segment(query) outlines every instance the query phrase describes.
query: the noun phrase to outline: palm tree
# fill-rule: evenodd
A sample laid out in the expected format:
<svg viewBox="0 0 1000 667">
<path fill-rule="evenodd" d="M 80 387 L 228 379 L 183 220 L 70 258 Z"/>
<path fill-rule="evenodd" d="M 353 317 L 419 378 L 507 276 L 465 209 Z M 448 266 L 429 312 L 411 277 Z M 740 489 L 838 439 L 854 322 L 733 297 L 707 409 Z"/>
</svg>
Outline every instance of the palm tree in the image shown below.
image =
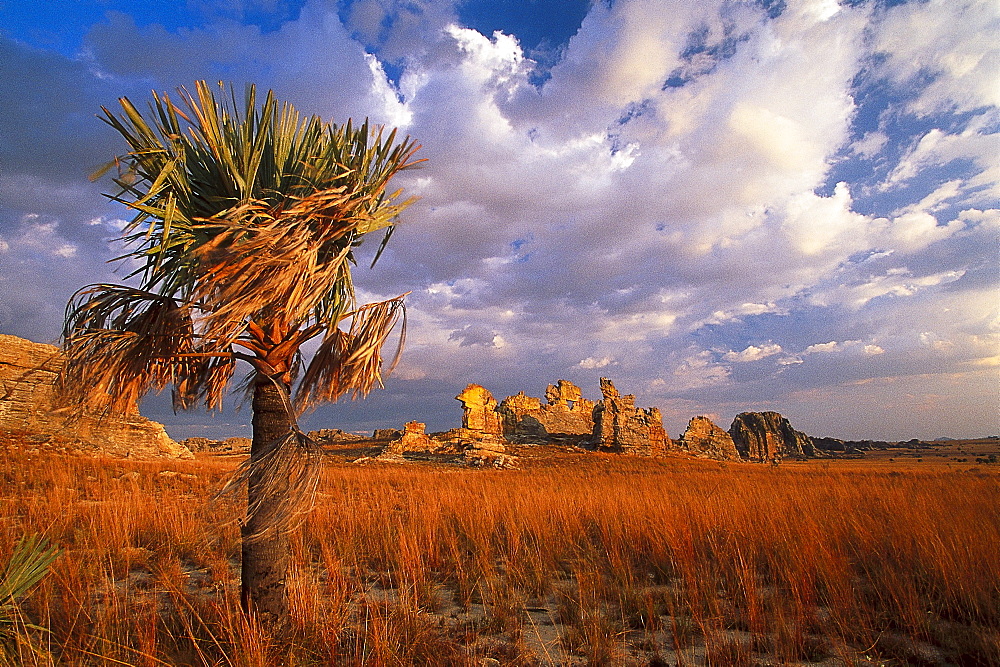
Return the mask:
<svg viewBox="0 0 1000 667">
<path fill-rule="evenodd" d="M 68 359 L 62 385 L 72 400 L 86 409 L 126 410 L 149 391 L 171 386 L 175 409 L 220 408 L 238 360 L 250 364 L 244 387 L 252 398 L 252 455 L 227 486 L 246 483 L 248 507 L 242 526 L 242 601 L 244 608 L 280 626 L 287 622 L 286 576 L 289 556 L 288 533 L 311 504 L 318 477 L 317 448 L 297 427 L 295 416 L 321 402 L 365 395 L 383 380 L 381 349 L 403 312 L 403 297 L 357 307 L 351 273 L 354 251 L 366 234 L 383 230 L 377 261 L 401 211 L 412 202 L 386 190 L 392 176 L 415 164 L 416 143 L 368 123 L 336 125 L 301 116 L 291 105 L 278 103 L 271 91 L 258 107 L 254 86 L 248 86 L 241 109 L 233 89 L 220 85 L 221 103 L 207 83 L 198 81 L 194 95 L 180 88 L 180 105 L 154 92 L 147 119 L 124 97 L 120 117 L 103 107 L 103 119 L 124 137 L 130 149 L 102 171 L 117 167 L 120 193 L 108 196 L 137 212 L 121 235 L 128 251 L 123 257 L 138 285 L 95 284 L 79 290 L 68 304 L 63 336 Z M 307 361 L 301 351 L 304 342 L 319 337 L 318 351 Z M 402 347 L 405 316 L 396 355 Z"/>
</svg>

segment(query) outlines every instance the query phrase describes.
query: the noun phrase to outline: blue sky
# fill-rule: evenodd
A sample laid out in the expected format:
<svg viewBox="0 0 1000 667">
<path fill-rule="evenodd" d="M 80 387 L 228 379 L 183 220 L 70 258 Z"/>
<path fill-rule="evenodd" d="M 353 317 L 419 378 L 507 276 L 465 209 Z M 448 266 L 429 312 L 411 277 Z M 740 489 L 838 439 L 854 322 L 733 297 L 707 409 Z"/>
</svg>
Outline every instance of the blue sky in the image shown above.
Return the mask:
<svg viewBox="0 0 1000 667">
<path fill-rule="evenodd" d="M 675 0 L 464 2 L 434 0 L 106 2 L 1 3 L 0 16 L 0 332 L 55 342 L 67 297 L 85 283 L 117 280 L 106 260 L 117 254 L 112 239 L 128 214 L 100 196 L 110 183 L 89 183 L 86 175 L 123 148 L 95 113 L 125 94 L 137 102 L 201 78 L 267 86 L 305 111 L 337 121 L 365 117 L 398 127 L 422 143 L 426 167 L 400 176 L 397 184 L 419 197 L 375 270 L 355 273 L 362 298 L 387 298 L 409 290 L 410 333 L 402 365 L 380 393 L 310 414 L 307 425 L 371 430 L 421 418 L 434 430 L 458 425 L 460 410 L 454 397 L 467 382 L 481 382 L 499 398 L 522 390 L 539 397 L 555 379 L 571 379 L 596 399 L 601 375 L 663 411 L 668 432 L 677 436 L 691 416 L 708 414 L 724 427 L 743 410 L 778 410 L 809 434 L 851 438 L 966 437 L 1000 433 L 1000 234 L 1000 7 L 989 1 L 869 2 L 716 0 L 694 3 Z M 143 408 L 176 435 L 244 433 L 247 414 L 171 414 L 160 397 Z"/>
</svg>

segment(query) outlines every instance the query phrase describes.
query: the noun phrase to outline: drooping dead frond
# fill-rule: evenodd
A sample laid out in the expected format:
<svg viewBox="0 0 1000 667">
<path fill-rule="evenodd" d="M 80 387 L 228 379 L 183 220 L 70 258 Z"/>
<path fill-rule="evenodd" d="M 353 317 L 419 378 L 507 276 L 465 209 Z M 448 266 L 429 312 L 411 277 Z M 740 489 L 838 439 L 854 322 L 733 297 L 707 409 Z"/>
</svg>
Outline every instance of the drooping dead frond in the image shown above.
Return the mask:
<svg viewBox="0 0 1000 667">
<path fill-rule="evenodd" d="M 174 410 L 185 410 L 202 403 L 209 409 L 216 409 L 221 407 L 236 366 L 234 358 L 201 351 L 186 359 L 175 356 L 175 362 L 185 361 L 182 367 L 185 372 L 179 373 L 172 392 Z"/>
<path fill-rule="evenodd" d="M 365 395 L 376 386 L 381 386 L 383 378 L 383 363 L 381 351 L 397 321 L 402 317 L 402 324 L 396 353 L 384 374 L 390 373 L 397 363 L 405 338 L 405 308 L 402 296 L 385 301 L 366 305 L 354 312 L 349 333 L 336 328 L 329 331 L 306 369 L 296 395 L 296 403 L 300 411 L 309 409 L 322 402 L 334 401 L 350 391 L 353 398 Z"/>
<path fill-rule="evenodd" d="M 247 506 L 243 538 L 253 541 L 292 531 L 298 527 L 313 507 L 322 469 L 322 451 L 316 443 L 294 426 L 283 436 L 267 445 L 240 465 L 214 499 L 239 492 L 249 487 L 247 496 L 254 499 Z"/>
<path fill-rule="evenodd" d="M 64 397 L 83 408 L 98 410 L 109 409 L 123 412 L 134 410 L 140 398 L 150 390 L 161 390 L 172 383 L 177 390 L 176 404 L 184 407 L 201 398 L 210 408 L 219 407 L 234 364 L 225 351 L 207 348 L 197 341 L 189 308 L 173 299 L 120 285 L 99 284 L 88 287 L 77 293 L 68 308 L 64 336 L 67 359 L 60 387 Z"/>
<path fill-rule="evenodd" d="M 342 283 L 350 253 L 355 221 L 337 217 L 325 218 L 316 211 L 336 206 L 344 195 L 326 192 L 317 194 L 280 213 L 278 217 L 258 203 L 249 204 L 228 215 L 230 221 L 208 224 L 218 230 L 212 242 L 199 248 L 195 253 L 201 263 L 201 278 L 191 296 L 208 307 L 202 322 L 205 337 L 215 340 L 233 341 L 244 332 L 248 319 L 262 319 L 285 329 L 310 318 Z"/>
<path fill-rule="evenodd" d="M 110 407 L 115 410 L 132 410 L 142 396 L 151 389 L 161 389 L 175 380 L 180 369 L 169 360 L 177 351 L 190 352 L 194 350 L 193 326 L 189 312 L 174 300 L 127 287 L 114 285 L 95 285 L 78 292 L 69 307 L 64 335 L 67 358 L 63 386 L 68 391 L 83 394 L 77 397 L 86 407 L 97 409 Z"/>
</svg>

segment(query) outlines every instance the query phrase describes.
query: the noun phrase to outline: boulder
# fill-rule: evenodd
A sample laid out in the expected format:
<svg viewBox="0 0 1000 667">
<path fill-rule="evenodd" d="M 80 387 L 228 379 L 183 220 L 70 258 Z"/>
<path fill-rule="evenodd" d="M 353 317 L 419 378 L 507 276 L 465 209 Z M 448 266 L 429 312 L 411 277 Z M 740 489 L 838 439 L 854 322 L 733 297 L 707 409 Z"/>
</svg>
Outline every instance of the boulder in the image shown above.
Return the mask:
<svg viewBox="0 0 1000 667">
<path fill-rule="evenodd" d="M 373 434 L 373 440 L 382 441 L 387 441 L 397 439 L 402 436 L 402 431 L 398 429 L 393 429 L 376 429 Z"/>
<path fill-rule="evenodd" d="M 726 431 L 712 422 L 707 416 L 696 416 L 691 419 L 683 435 L 677 444 L 680 449 L 696 456 L 718 460 L 740 460 L 740 456 L 732 436 Z"/>
<path fill-rule="evenodd" d="M 471 467 L 482 468 L 512 469 L 517 467 L 517 457 L 510 455 L 482 449 L 468 449 L 462 453 L 458 463 Z"/>
<path fill-rule="evenodd" d="M 140 415 L 137 406 L 132 406 L 123 414 L 80 413 L 75 406 L 59 405 L 55 385 L 66 360 L 60 349 L 51 345 L 37 343 L 16 337 L 0 334 L 0 428 L 37 435 L 47 434 L 78 443 L 87 449 L 118 457 L 191 459 L 194 454 L 168 436 L 163 426 Z"/>
<path fill-rule="evenodd" d="M 662 424 L 662 416 L 658 408 L 636 408 L 634 395 L 621 396 L 610 379 L 600 378 L 603 399 L 594 408 L 594 427 L 592 440 L 600 449 L 627 454 L 647 456 L 657 456 L 674 446 L 672 441 L 667 435 Z"/>
<path fill-rule="evenodd" d="M 801 458 L 816 456 L 818 452 L 809 436 L 792 428 L 788 420 L 777 412 L 746 412 L 736 416 L 729 430 L 738 451 L 743 458 L 756 462 L 769 462 L 778 463 L 786 456 Z"/>
<path fill-rule="evenodd" d="M 506 437 L 527 440 L 543 441 L 547 439 L 548 432 L 545 426 L 539 418 L 542 407 L 540 399 L 527 395 L 522 391 L 515 395 L 506 397 L 497 408 L 501 415 L 503 433 Z"/>
</svg>

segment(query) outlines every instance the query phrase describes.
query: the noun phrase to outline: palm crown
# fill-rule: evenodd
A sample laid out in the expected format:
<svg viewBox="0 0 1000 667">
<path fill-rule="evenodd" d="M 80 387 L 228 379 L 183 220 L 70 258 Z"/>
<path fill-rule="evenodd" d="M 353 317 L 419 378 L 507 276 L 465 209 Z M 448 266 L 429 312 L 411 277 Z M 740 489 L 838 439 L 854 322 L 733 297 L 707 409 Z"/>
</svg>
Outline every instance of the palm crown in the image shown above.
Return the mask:
<svg viewBox="0 0 1000 667">
<path fill-rule="evenodd" d="M 98 283 L 80 290 L 68 304 L 64 336 L 68 357 L 66 385 L 84 405 L 123 409 L 151 390 L 173 385 L 175 406 L 185 408 L 202 401 L 208 408 L 219 408 L 237 359 L 247 360 L 257 372 L 281 379 L 287 387 L 301 362 L 300 345 L 322 335 L 319 349 L 302 373 L 295 399 L 299 409 L 352 392 L 364 394 L 381 381 L 381 348 L 402 311 L 402 297 L 357 308 L 351 276 L 354 249 L 368 233 L 383 229 L 382 251 L 399 213 L 413 201 L 386 189 L 393 175 L 421 161 L 413 157 L 419 146 L 377 126 L 323 123 L 317 116 L 304 118 L 289 104 L 279 104 L 270 92 L 258 107 L 254 87 L 248 86 L 241 110 L 232 91 L 220 86 L 221 104 L 206 82 L 198 82 L 194 96 L 181 88 L 181 105 L 154 93 L 149 121 L 124 97 L 120 117 L 105 108 L 103 118 L 125 138 L 130 150 L 105 168 L 117 167 L 120 192 L 110 197 L 137 211 L 122 236 L 130 251 L 122 256 L 135 267 L 129 278 L 139 277 L 139 287 Z"/>
</svg>

